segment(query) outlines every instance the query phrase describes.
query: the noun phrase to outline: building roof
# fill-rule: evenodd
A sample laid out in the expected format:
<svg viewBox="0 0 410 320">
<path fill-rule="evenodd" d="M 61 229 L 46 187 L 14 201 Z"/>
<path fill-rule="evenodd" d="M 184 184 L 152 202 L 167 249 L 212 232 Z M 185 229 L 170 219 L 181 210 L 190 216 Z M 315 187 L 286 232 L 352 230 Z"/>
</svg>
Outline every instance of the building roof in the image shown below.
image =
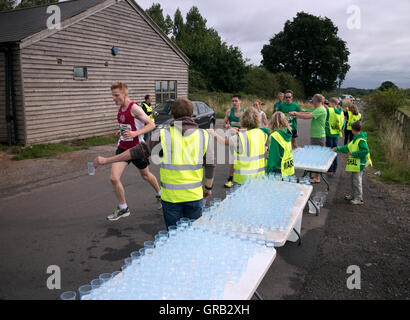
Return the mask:
<svg viewBox="0 0 410 320">
<path fill-rule="evenodd" d="M 35 7 L 26 8 L 3 12 L 0 12 L 0 43 L 17 42 L 22 40 L 43 30 L 47 29 L 47 20 L 51 15 L 47 13 L 47 9 L 51 4 L 38 6 Z M 61 22 L 77 15 L 96 5 L 105 1 L 106 0 L 70 0 L 72 1 L 61 2 L 52 4 L 60 7 L 61 11 Z"/>
<path fill-rule="evenodd" d="M 8 11 L 0 12 L 0 44 L 15 43 L 28 40 L 26 38 L 35 37 L 44 33 L 46 38 L 50 33 L 47 27 L 47 21 L 52 14 L 47 13 L 47 9 L 50 5 L 51 4 L 39 6 Z M 69 19 L 72 20 L 81 19 L 81 14 L 93 14 L 92 8 L 104 3 L 111 5 L 117 2 L 113 0 L 72 0 L 70 1 L 60 2 L 52 4 L 60 7 L 61 15 L 61 23 Z M 182 59 L 189 66 L 189 59 L 181 49 L 174 43 L 136 2 L 135 0 L 124 0 L 128 3 L 135 9 L 158 34 Z"/>
</svg>

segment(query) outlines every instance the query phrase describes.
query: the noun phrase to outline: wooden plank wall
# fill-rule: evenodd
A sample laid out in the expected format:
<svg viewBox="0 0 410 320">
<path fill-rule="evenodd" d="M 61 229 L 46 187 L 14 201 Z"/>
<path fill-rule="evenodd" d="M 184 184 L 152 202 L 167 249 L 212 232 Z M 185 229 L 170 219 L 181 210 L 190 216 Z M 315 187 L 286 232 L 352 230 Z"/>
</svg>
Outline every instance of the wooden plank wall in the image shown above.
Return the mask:
<svg viewBox="0 0 410 320">
<path fill-rule="evenodd" d="M 117 108 L 112 101 L 110 87 L 113 81 L 123 81 L 130 86 L 130 98 L 140 103 L 146 94 L 155 95 L 155 80 L 177 80 L 178 97 L 188 97 L 188 66 L 172 49 L 142 18 L 128 3 L 122 1 L 40 41 L 22 49 L 22 61 L 24 76 L 24 89 L 27 144 L 50 142 L 110 134 L 115 132 L 118 126 L 116 120 Z M 83 66 L 88 68 L 88 79 L 84 81 L 73 80 L 73 66 Z M 119 55 L 115 57 L 111 54 L 112 46 L 119 47 Z M 62 64 L 57 63 L 58 59 L 62 59 Z"/>
<path fill-rule="evenodd" d="M 20 51 L 18 47 L 14 46 L 12 49 L 13 76 L 15 93 L 16 114 L 17 136 L 17 144 L 25 144 L 25 133 L 24 118 L 23 97 L 23 93 L 21 85 Z M 0 142 L 4 143 L 8 142 L 7 129 L 5 116 L 6 112 L 5 85 L 5 57 L 3 52 L 0 52 Z M 12 133 L 14 136 L 14 128 L 12 124 Z M 13 111 L 11 108 L 11 115 Z"/>
</svg>

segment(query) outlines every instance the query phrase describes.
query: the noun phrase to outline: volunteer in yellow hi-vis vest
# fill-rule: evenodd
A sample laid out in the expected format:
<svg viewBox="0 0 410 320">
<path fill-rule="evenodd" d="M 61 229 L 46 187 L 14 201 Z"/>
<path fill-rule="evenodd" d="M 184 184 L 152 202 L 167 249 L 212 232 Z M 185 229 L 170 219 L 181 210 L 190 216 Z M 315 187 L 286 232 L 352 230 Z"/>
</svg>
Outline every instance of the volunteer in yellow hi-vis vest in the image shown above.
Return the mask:
<svg viewBox="0 0 410 320">
<path fill-rule="evenodd" d="M 234 183 L 243 184 L 246 179 L 258 176 L 263 176 L 265 173 L 265 148 L 268 137 L 266 133 L 259 128 L 247 130 L 240 130 L 238 134 L 238 142 L 234 149 Z"/>
<path fill-rule="evenodd" d="M 363 201 L 362 178 L 364 169 L 368 166 L 372 164 L 369 148 L 367 144 L 367 135 L 365 132 L 361 132 L 361 123 L 362 122 L 358 121 L 352 124 L 352 132 L 354 137 L 352 142 L 342 147 L 338 147 L 333 149 L 335 151 L 344 153 L 349 154 L 346 165 L 346 172 L 352 172 L 352 191 L 353 191 L 351 195 L 346 195 L 345 199 L 350 201 L 350 203 L 356 205 L 360 205 L 364 203 Z"/>
<path fill-rule="evenodd" d="M 162 206 L 165 223 L 168 228 L 176 224 L 181 218 L 197 219 L 202 215 L 203 199 L 211 196 L 215 170 L 213 147 L 209 145 L 209 136 L 207 132 L 199 128 L 192 118 L 193 112 L 193 103 L 187 99 L 181 98 L 173 102 L 171 113 L 175 120 L 168 128 L 157 130 L 149 140 L 115 157 L 108 158 L 98 157 L 94 160 L 94 167 L 105 164 L 136 159 L 147 159 L 151 157 L 153 162 L 161 165 L 160 173 Z M 205 174 L 205 191 L 202 187 L 202 182 Z"/>
<path fill-rule="evenodd" d="M 208 130 L 208 132 L 216 138 L 219 143 L 234 146 L 234 168 L 233 179 L 234 183 L 243 184 L 246 179 L 262 175 L 265 173 L 265 162 L 266 144 L 268 139 L 269 129 L 265 128 L 260 128 L 260 117 L 255 108 L 247 108 L 240 118 L 240 124 L 241 128 L 238 133 L 234 136 L 226 138 L 220 136 L 213 130 Z"/>
<path fill-rule="evenodd" d="M 269 148 L 267 159 L 266 170 L 266 174 L 275 173 L 281 173 L 283 177 L 295 174 L 293 159 L 292 144 L 291 145 L 292 137 L 292 130 L 285 116 L 282 112 L 275 112 L 271 118 L 270 123 L 270 129 L 274 132 L 270 135 L 268 144 Z"/>
<path fill-rule="evenodd" d="M 338 147 L 338 142 L 339 138 L 343 136 L 343 130 L 345 123 L 344 114 L 342 109 L 338 107 L 338 99 L 334 97 L 329 99 L 329 106 L 326 106 L 326 110 L 327 112 L 325 128 L 326 136 L 326 146 L 330 148 Z M 338 157 L 336 157 L 334 161 L 330 167 L 328 171 L 328 175 L 335 175 L 338 167 Z"/>
<path fill-rule="evenodd" d="M 169 128 L 160 130 L 160 136 L 163 155 L 161 162 L 160 174 L 161 180 L 161 200 L 173 203 L 177 203 L 189 201 L 197 201 L 203 199 L 203 191 L 202 187 L 203 175 L 203 158 L 206 153 L 209 140 L 208 134 L 205 130 L 199 129 L 188 136 L 184 136 L 181 129 L 173 126 Z"/>
<path fill-rule="evenodd" d="M 142 102 L 141 106 L 144 111 L 150 118 L 154 123 L 155 125 L 155 112 L 152 107 L 151 105 L 152 101 L 152 96 L 148 95 L 145 96 L 145 100 L 146 101 Z"/>
<path fill-rule="evenodd" d="M 352 124 L 355 122 L 360 121 L 362 117 L 361 113 L 355 114 L 350 111 L 348 111 L 348 119 L 349 119 L 347 124 L 347 128 L 348 130 L 352 130 Z"/>
</svg>

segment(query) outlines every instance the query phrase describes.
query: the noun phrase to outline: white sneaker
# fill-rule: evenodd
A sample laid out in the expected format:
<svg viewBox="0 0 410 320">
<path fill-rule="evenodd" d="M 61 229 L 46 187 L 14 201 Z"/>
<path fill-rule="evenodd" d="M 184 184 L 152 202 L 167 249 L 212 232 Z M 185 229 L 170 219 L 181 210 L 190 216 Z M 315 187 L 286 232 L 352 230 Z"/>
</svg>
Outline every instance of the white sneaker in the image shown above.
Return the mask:
<svg viewBox="0 0 410 320">
<path fill-rule="evenodd" d="M 353 200 L 352 201 L 351 199 L 350 204 L 355 205 L 362 205 L 364 204 L 363 200 L 359 200 L 355 199 Z"/>
</svg>

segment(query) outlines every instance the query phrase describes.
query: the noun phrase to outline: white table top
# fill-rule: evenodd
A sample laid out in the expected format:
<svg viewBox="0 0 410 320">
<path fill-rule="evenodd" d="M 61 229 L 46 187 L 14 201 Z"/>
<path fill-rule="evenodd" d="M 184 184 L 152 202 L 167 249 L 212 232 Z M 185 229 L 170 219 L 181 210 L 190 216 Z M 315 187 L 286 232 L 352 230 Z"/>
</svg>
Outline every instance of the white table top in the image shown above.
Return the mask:
<svg viewBox="0 0 410 320">
<path fill-rule="evenodd" d="M 337 156 L 336 152 L 329 160 L 326 166 L 324 167 L 306 167 L 298 166 L 298 163 L 294 163 L 295 169 L 299 169 L 307 171 L 314 172 L 324 173 L 328 172 L 329 168 L 330 168 L 334 161 Z"/>
<path fill-rule="evenodd" d="M 276 257 L 276 249 L 271 249 L 271 250 L 260 253 L 256 255 L 248 261 L 248 267 L 246 271 L 243 275 L 241 279 L 236 284 L 232 284 L 228 283 L 225 287 L 224 295 L 223 300 L 250 300 L 269 269 L 271 265 Z"/>
</svg>

